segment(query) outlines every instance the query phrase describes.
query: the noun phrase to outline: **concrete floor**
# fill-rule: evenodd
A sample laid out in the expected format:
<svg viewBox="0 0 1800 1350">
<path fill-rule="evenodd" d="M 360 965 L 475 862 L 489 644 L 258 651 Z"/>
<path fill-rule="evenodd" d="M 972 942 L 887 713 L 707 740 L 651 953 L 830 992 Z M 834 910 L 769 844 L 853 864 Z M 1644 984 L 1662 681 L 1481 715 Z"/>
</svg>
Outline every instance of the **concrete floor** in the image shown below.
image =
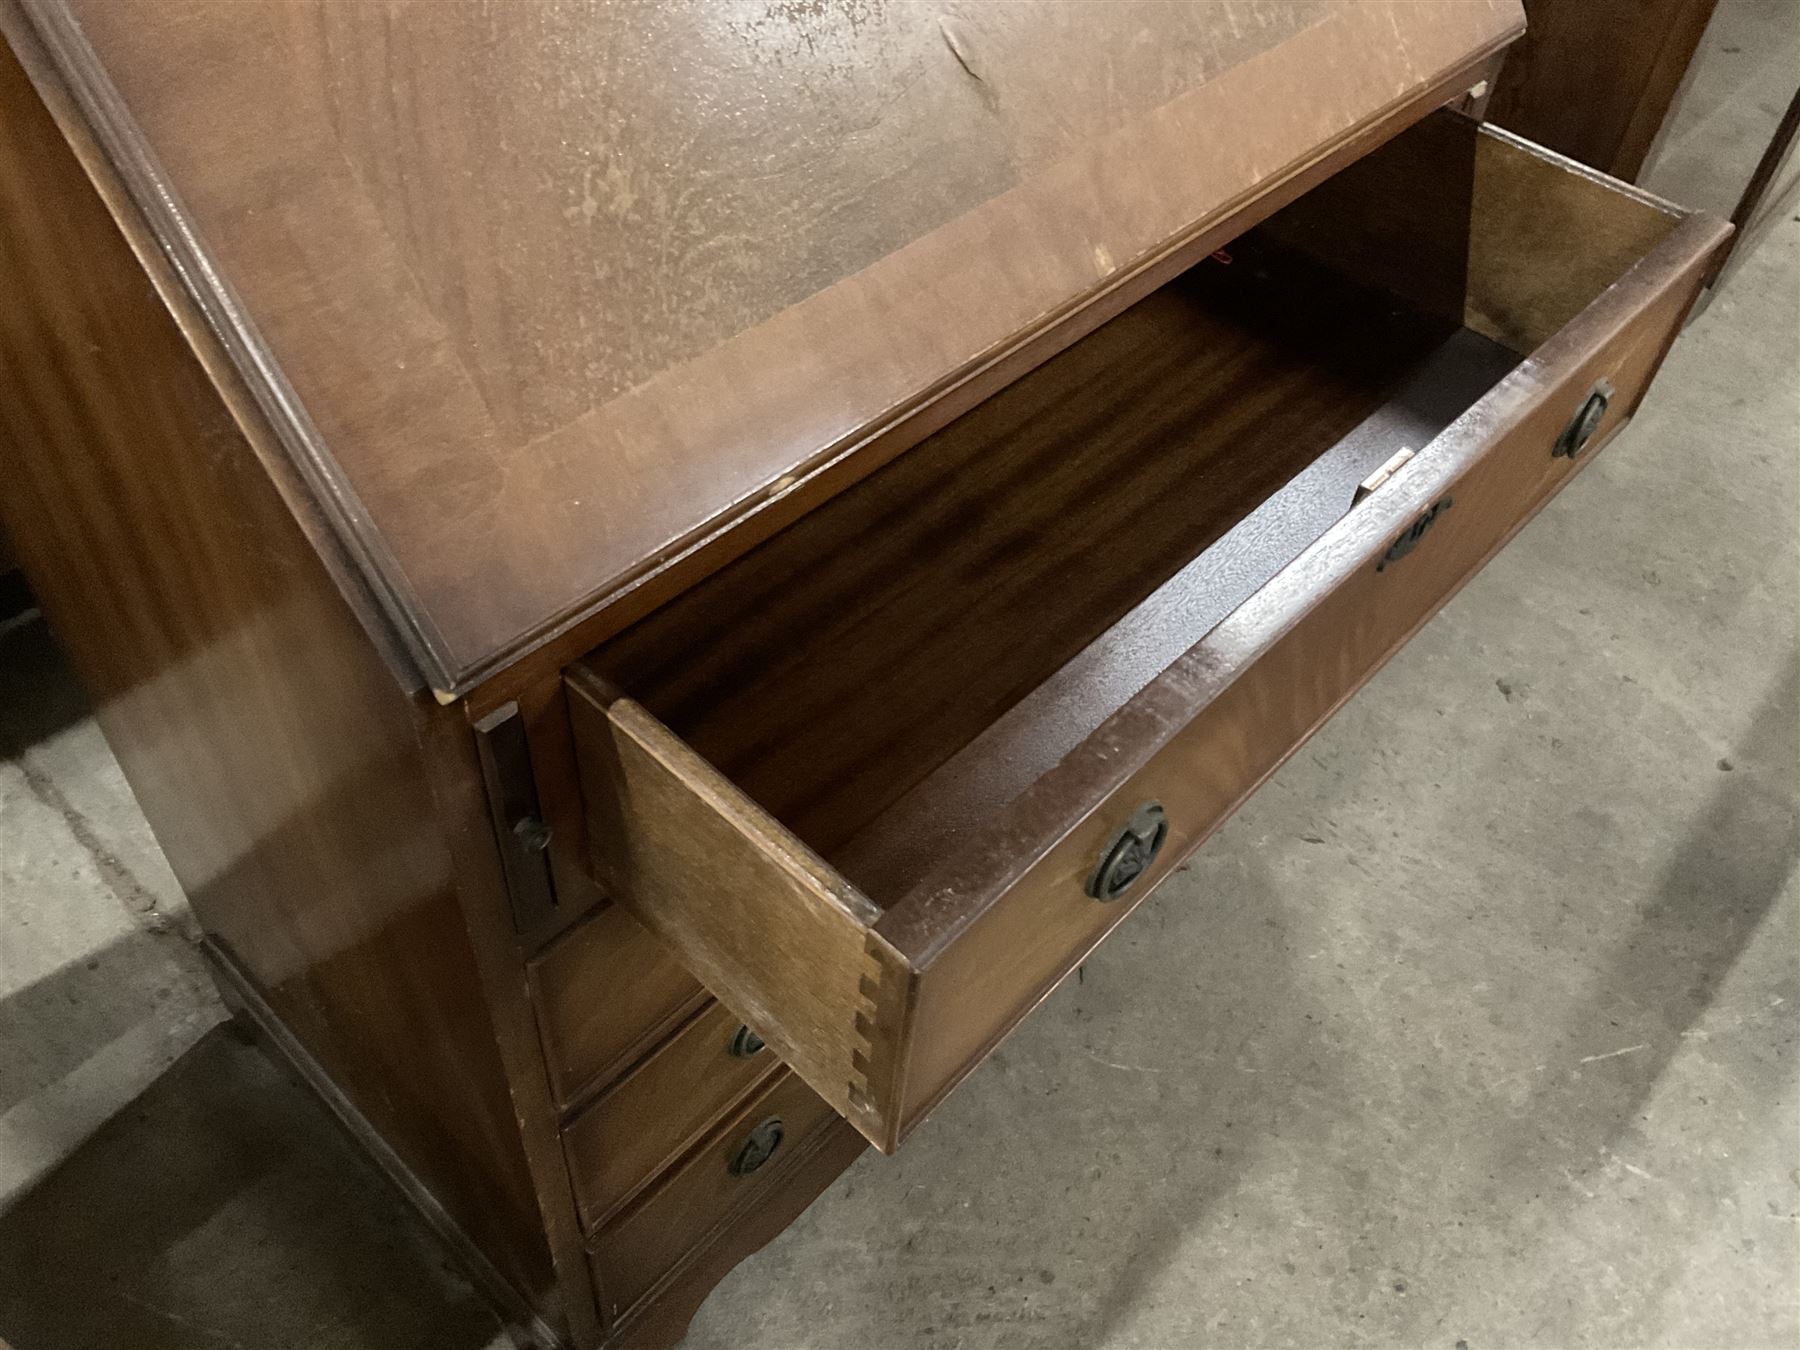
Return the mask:
<svg viewBox="0 0 1800 1350">
<path fill-rule="evenodd" d="M 891 1161 L 866 1156 L 788 1232 L 729 1278 L 695 1320 L 690 1345 L 712 1347 L 1583 1346 L 1797 1346 L 1800 1338 L 1800 220 L 1791 196 L 1688 334 L 1636 424 L 1265 789 Z M 21 1350 L 129 1350 L 218 1346 L 467 1350 L 501 1343 L 494 1317 L 303 1091 L 231 1035 L 195 957 L 183 901 L 41 625 L 0 635 L 0 1335 Z M 1787 0 L 1724 0 L 1693 85 L 1647 181 L 1669 195 L 1728 210 L 1800 67 L 1800 9 Z"/>
</svg>

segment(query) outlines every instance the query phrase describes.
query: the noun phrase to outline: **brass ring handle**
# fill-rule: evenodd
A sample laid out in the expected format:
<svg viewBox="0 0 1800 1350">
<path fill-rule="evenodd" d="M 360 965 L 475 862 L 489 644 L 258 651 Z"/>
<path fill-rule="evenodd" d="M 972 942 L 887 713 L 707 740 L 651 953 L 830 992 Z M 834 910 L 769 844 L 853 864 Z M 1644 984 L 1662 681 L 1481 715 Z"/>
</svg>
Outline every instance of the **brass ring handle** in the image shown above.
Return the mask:
<svg viewBox="0 0 1800 1350">
<path fill-rule="evenodd" d="M 1454 506 L 1454 499 L 1447 496 L 1440 499 L 1418 517 L 1390 546 L 1376 566 L 1376 572 L 1382 572 L 1409 555 L 1447 510 Z"/>
<path fill-rule="evenodd" d="M 740 1025 L 728 1043 L 727 1050 L 731 1057 L 742 1059 L 753 1058 L 765 1048 L 766 1042 L 746 1025 Z"/>
<path fill-rule="evenodd" d="M 1160 803 L 1152 801 L 1142 804 L 1109 841 L 1086 887 L 1086 894 L 1099 901 L 1110 902 L 1119 898 L 1148 870 L 1165 842 L 1168 831 L 1168 820 Z"/>
<path fill-rule="evenodd" d="M 734 1176 L 746 1176 L 756 1171 L 766 1164 L 779 1148 L 784 1135 L 784 1126 L 780 1117 L 769 1117 L 753 1128 L 730 1162 L 729 1169 Z"/>
<path fill-rule="evenodd" d="M 1616 390 L 1608 380 L 1601 379 L 1596 384 L 1559 437 L 1552 451 L 1553 457 L 1575 458 L 1587 447 L 1602 424 Z"/>
</svg>

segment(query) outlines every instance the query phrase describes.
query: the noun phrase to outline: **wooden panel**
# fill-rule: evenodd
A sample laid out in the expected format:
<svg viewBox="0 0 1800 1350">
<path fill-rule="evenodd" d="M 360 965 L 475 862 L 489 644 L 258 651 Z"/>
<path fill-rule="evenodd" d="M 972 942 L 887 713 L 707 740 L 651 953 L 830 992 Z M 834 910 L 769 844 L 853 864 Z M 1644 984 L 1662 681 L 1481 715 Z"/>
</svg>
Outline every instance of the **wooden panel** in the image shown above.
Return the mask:
<svg viewBox="0 0 1800 1350">
<path fill-rule="evenodd" d="M 1564 158 L 1452 112 L 1441 111 L 1397 137 L 1271 218 L 1259 233 L 1293 244 L 1319 260 L 1400 296 L 1410 306 L 1453 320 L 1523 353 L 1542 345 L 1671 232 L 1686 213 L 1642 193 L 1630 193 Z"/>
<path fill-rule="evenodd" d="M 1627 182 L 1636 179 L 1676 96 L 1718 0 L 1524 0 L 1529 26 L 1525 37 L 1511 48 L 1486 111 L 1498 125 Z"/>
<path fill-rule="evenodd" d="M 1117 548 L 1087 546 L 1071 567 L 1054 565 L 1100 484 L 1136 471 L 1189 436 L 1198 459 L 1279 453 L 1255 436 L 1245 408 L 1266 409 L 1264 379 L 1230 377 L 1244 345 L 1217 344 L 1221 378 L 1197 358 L 1167 381 L 1176 409 L 1155 435 L 1106 441 L 1116 460 L 1077 469 L 1080 437 L 1039 462 L 1016 447 L 1056 433 L 1056 415 L 985 423 L 979 414 L 913 452 L 925 464 L 960 432 L 993 449 L 998 485 L 963 471 L 936 493 L 883 495 L 885 471 L 592 659 L 678 719 L 673 731 L 585 668 L 571 675 L 571 701 L 596 858 L 605 886 L 646 918 L 725 1004 L 748 1016 L 816 1090 L 887 1150 L 1132 907 L 1097 905 L 1082 893 L 1107 835 L 1146 798 L 1162 799 L 1175 819 L 1170 867 L 1432 612 L 1567 475 L 1570 461 L 1550 457 L 1557 433 L 1603 374 L 1617 389 L 1608 430 L 1635 402 L 1675 330 L 1698 268 L 1725 231 L 1544 161 L 1568 218 L 1587 222 L 1595 257 L 1561 270 L 1554 300 L 1512 277 L 1486 285 L 1492 263 L 1469 251 L 1472 304 L 1536 323 L 1574 297 L 1589 308 L 1489 393 L 1511 356 L 1468 331 L 1432 353 L 1430 402 L 1459 393 L 1473 404 L 1396 476 L 1347 517 L 1304 534 L 1209 637 L 1203 594 L 1241 585 L 1204 554 L 1161 591 L 1165 558 L 1116 519 Z M 1069 658 L 1059 612 L 1094 579 L 1146 598 Z M 1282 347 L 1328 382 L 1367 327 L 1321 324 L 1299 307 Z M 957 715 L 907 697 L 946 663 L 992 721 L 959 747 L 939 724 Z M 1376 560 L 1424 512 L 1449 495 L 1458 503 L 1414 558 L 1384 574 Z M 1250 276 L 1285 272 L 1311 294 L 1318 271 L 1249 239 L 1237 251 Z M 1044 502 L 1052 506 L 987 559 L 965 522 L 1029 516 Z M 1010 568 L 1027 581 L 998 639 L 985 604 Z M 1105 330 L 1025 381 L 1047 387 L 1087 349 L 1106 351 Z M 1186 522 L 1201 543 L 1216 537 L 1200 491 L 1149 495 L 1199 504 Z M 863 760 L 897 779 L 868 790 L 840 767 Z M 993 687 L 1039 684 L 1014 705 L 985 692 L 991 664 L 1003 670 Z M 792 819 L 830 846 L 830 866 L 785 826 Z M 1207 441 L 1208 418 L 1232 429 L 1229 453 Z M 1259 553 L 1254 537 L 1226 536 L 1234 560 Z M 818 717 L 842 719 L 832 737 L 804 742 Z M 1501 160 L 1531 155 L 1502 137 L 1485 137 Z M 886 530 L 911 541 L 902 554 L 884 554 Z M 1164 621 L 1198 645 L 1171 651 Z M 1099 377 L 1061 391 L 1078 407 Z M 737 776 L 756 782 L 764 810 L 747 798 Z M 1661 238 L 1633 265 L 1630 244 Z M 1040 389 L 1032 411 L 1058 406 Z M 1284 491 L 1263 504 L 1285 513 Z"/>
<path fill-rule="evenodd" d="M 673 955 L 622 907 L 608 906 L 568 933 L 530 966 L 530 977 L 553 1091 L 560 1102 L 569 1105 L 620 1073 L 699 1008 L 705 996 L 701 986 Z"/>
<path fill-rule="evenodd" d="M 0 471 L 0 514 L 52 625 L 96 703 L 101 726 L 201 923 L 251 977 L 294 1035 L 492 1262 L 541 1310 L 557 1304 L 533 1187 L 419 751 L 419 729 L 437 710 L 404 696 L 270 478 L 268 441 L 217 364 L 191 312 L 54 85 L 47 87 L 61 131 L 10 51 L 0 48 Z"/>
<path fill-rule="evenodd" d="M 727 1120 L 711 1138 L 635 1207 L 606 1227 L 592 1243 L 596 1279 L 607 1319 L 617 1319 L 651 1290 L 658 1280 L 675 1269 L 684 1255 L 702 1244 L 715 1229 L 780 1185 L 790 1169 L 804 1160 L 810 1148 L 835 1122 L 831 1107 L 793 1074 L 784 1074 Z M 732 1165 L 752 1128 L 770 1118 L 782 1121 L 783 1141 L 762 1169 L 748 1175 L 734 1175 Z"/>
<path fill-rule="evenodd" d="M 1470 235 L 1479 124 L 1468 117 L 1443 109 L 1348 166 L 1275 215 L 1258 232 L 1303 249 L 1312 259 L 1355 277 L 1360 284 L 1398 294 L 1409 307 L 1461 325 L 1468 282 Z"/>
<path fill-rule="evenodd" d="M 586 663 L 646 707 L 814 849 L 826 856 L 1272 494 L 1366 424 L 1369 446 L 1402 434 L 1427 439 L 1467 404 L 1459 402 L 1423 427 L 1409 414 L 1430 400 L 1406 387 L 1461 321 L 1390 304 L 1383 294 L 1281 249 L 1246 240 L 1233 245 L 1233 264 L 1203 263 L 769 542 L 593 653 Z M 1299 531 L 1294 553 L 1349 506 L 1356 481 L 1392 453 L 1392 443 L 1337 474 L 1335 505 L 1321 521 L 1295 507 L 1260 527 L 1266 536 Z M 1463 285 L 1459 257 L 1432 286 Z M 1454 228 L 1466 240 L 1466 208 Z"/>
<path fill-rule="evenodd" d="M 922 971 L 905 1075 L 908 1117 L 896 1125 L 901 1134 L 950 1089 L 1141 900 L 1145 885 L 1109 907 L 1087 900 L 1082 888 L 1110 834 L 1141 800 L 1160 800 L 1169 811 L 1170 836 L 1149 883 L 1168 873 L 1482 565 L 1593 453 L 1573 462 L 1549 453 L 1563 427 L 1603 375 L 1620 391 L 1601 434 L 1610 435 L 1640 397 L 1694 296 L 1703 265 L 1724 236 L 1719 222 L 1694 219 L 1577 322 L 1061 762 L 985 828 L 1008 848 L 963 851 L 919 880 L 911 896 L 888 911 L 878 929 Z M 1410 555 L 1385 568 L 1377 563 L 1410 522 L 1446 500 L 1454 502 Z M 968 904 L 977 895 L 1004 897 L 989 907 Z"/>
<path fill-rule="evenodd" d="M 596 870 L 621 907 L 628 907 L 739 1019 L 757 1028 L 784 1061 L 796 1068 L 838 1111 L 873 1134 L 881 1130 L 866 1080 L 875 1036 L 893 1036 L 902 972 L 888 972 L 893 958 L 869 931 L 880 911 L 816 855 L 637 704 L 618 698 L 590 672 L 578 667 L 570 674 L 570 710 L 581 755 L 582 785 Z"/>
<path fill-rule="evenodd" d="M 570 1174 L 584 1223 L 595 1227 L 705 1132 L 736 1099 L 778 1068 L 779 1062 L 768 1048 L 749 1056 L 733 1055 L 732 1046 L 743 1025 L 735 1014 L 716 1003 L 694 1017 L 668 1044 L 579 1116 L 564 1134 Z"/>
<path fill-rule="evenodd" d="M 689 1321 L 712 1288 L 741 1261 L 777 1236 L 867 1149 L 866 1141 L 849 1124 L 833 1119 L 814 1137 L 810 1147 L 787 1163 L 783 1173 L 760 1194 L 753 1205 L 734 1214 L 689 1250 L 659 1283 L 653 1300 L 641 1302 L 614 1322 L 614 1344 L 637 1350 L 672 1350 L 683 1341 Z"/>
<path fill-rule="evenodd" d="M 1201 7 L 1137 0 L 1094 6 L 811 7 L 752 18 L 713 4 L 595 7 L 583 0 L 516 6 L 292 3 L 225 7 L 203 0 L 124 8 L 101 0 L 25 0 L 88 96 L 267 405 L 284 413 L 286 442 L 438 687 L 461 689 L 524 647 L 738 523 L 1097 299 L 1118 291 L 1287 185 L 1425 113 L 1521 29 L 1518 0 L 1229 0 Z"/>
<path fill-rule="evenodd" d="M 562 1109 L 553 1092 L 528 970 L 512 920 L 511 904 L 472 727 L 462 708 L 445 708 L 426 722 L 423 747 L 442 829 L 448 842 L 462 900 L 467 929 L 510 1081 L 515 1119 L 536 1186 L 544 1235 L 549 1245 L 567 1337 L 582 1350 L 600 1340 L 601 1328 L 583 1232 L 573 1202 L 561 1139 Z"/>
<path fill-rule="evenodd" d="M 1487 130 L 1477 141 L 1469 256 L 1468 325 L 1520 351 L 1533 351 L 1590 305 L 1638 260 L 1649 254 L 1674 231 L 1686 213 L 1642 194 L 1629 194 L 1577 166 L 1501 132 Z"/>
<path fill-rule="evenodd" d="M 1389 461 L 1398 447 L 1425 448 L 1519 364 L 1518 355 L 1464 329 L 1425 361 L 1382 409 L 1125 614 L 966 746 L 831 854 L 831 860 L 848 878 L 888 904 L 901 899 L 939 860 L 976 843 L 1002 805 L 1015 799 L 1229 615 L 1250 599 L 1350 510 L 1358 484 Z"/>
</svg>

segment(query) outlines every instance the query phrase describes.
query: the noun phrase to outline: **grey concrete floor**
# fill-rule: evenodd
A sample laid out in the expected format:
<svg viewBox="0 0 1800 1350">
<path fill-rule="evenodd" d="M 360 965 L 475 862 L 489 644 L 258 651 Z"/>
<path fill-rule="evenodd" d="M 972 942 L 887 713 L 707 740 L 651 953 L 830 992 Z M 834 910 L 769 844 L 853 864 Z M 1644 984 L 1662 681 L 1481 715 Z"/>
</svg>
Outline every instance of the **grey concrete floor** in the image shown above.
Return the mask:
<svg viewBox="0 0 1800 1350">
<path fill-rule="evenodd" d="M 1792 193 L 1682 342 L 1637 423 L 1300 754 L 892 1160 L 866 1156 L 788 1232 L 726 1280 L 693 1324 L 693 1347 L 1436 1346 L 1800 1346 L 1800 241 Z M 478 1347 L 499 1343 L 493 1316 L 303 1091 L 230 1033 L 190 945 L 192 919 L 41 625 L 0 634 L 0 1335 L 22 1350 L 164 1347 Z M 1646 181 L 1668 195 L 1727 210 L 1800 70 L 1800 9 L 1787 0 L 1723 0 L 1694 83 Z"/>
</svg>

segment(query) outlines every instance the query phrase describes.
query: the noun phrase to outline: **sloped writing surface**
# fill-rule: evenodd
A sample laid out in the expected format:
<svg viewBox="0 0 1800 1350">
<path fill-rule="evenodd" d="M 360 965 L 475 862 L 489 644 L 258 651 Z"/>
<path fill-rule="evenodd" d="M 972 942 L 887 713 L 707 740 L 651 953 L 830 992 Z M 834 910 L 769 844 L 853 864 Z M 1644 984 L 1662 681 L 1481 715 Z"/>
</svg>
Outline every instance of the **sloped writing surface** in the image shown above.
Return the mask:
<svg viewBox="0 0 1800 1350">
<path fill-rule="evenodd" d="M 1191 4 L 571 3 L 491 5 L 330 0 L 166 0 L 147 8 L 89 0 L 24 0 L 40 27 L 65 25 L 110 88 L 278 381 L 345 529 L 362 535 L 410 620 L 436 682 L 454 685 L 551 622 L 579 613 L 671 553 L 717 530 L 984 357 L 1004 349 L 1204 221 L 1230 213 L 1519 31 L 1518 0 L 1234 0 Z"/>
</svg>

